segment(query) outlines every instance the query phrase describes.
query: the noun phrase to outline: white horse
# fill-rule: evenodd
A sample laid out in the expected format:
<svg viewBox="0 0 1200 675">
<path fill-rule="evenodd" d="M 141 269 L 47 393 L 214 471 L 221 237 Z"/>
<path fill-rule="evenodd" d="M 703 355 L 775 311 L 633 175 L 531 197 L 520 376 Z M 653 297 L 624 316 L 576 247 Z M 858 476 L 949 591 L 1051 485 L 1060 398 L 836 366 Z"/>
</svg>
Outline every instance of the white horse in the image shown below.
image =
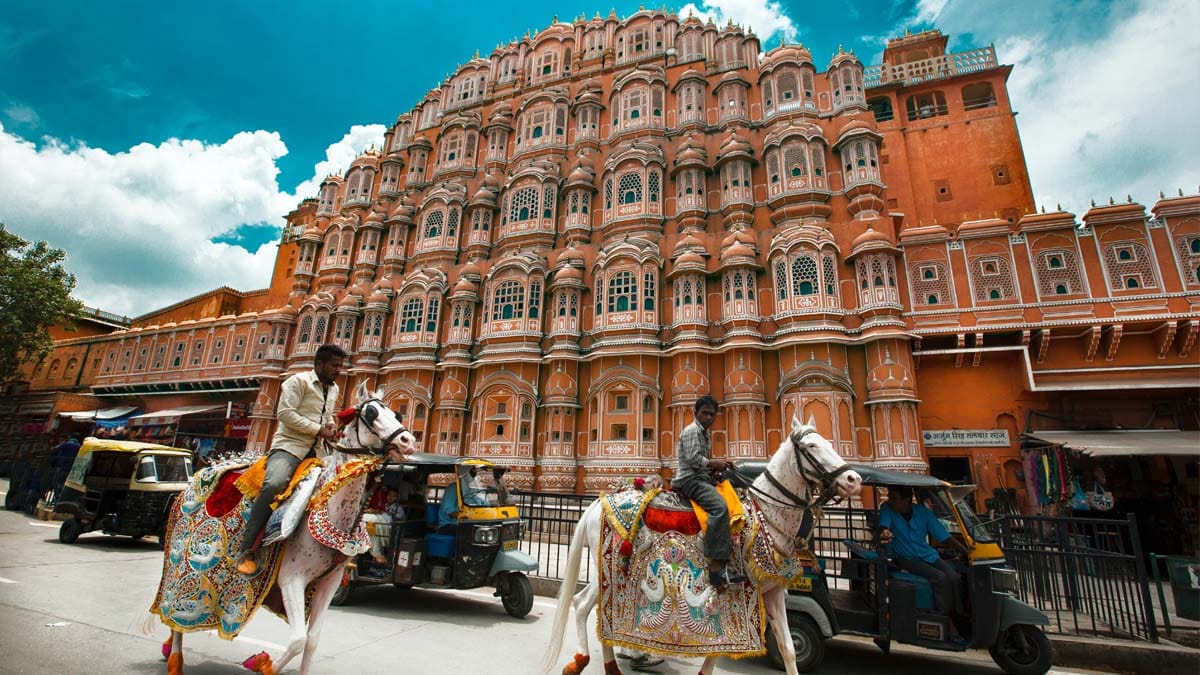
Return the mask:
<svg viewBox="0 0 1200 675">
<path fill-rule="evenodd" d="M 767 470 L 755 480 L 743 499 L 753 500 L 764 515 L 773 540 L 784 555 L 789 556 L 807 506 L 819 490 L 835 490 L 841 498 L 850 498 L 862 489 L 861 477 L 846 464 L 829 441 L 818 433 L 812 419 L 803 425 L 793 417 L 791 432 L 768 463 Z M 573 661 L 563 668 L 562 675 L 578 675 L 589 661 L 587 617 L 599 600 L 599 580 L 594 578 L 585 589 L 571 596 L 577 582 L 584 547 L 598 554 L 602 514 L 601 500 L 596 500 L 586 509 L 576 527 L 569 550 L 566 570 L 558 598 L 558 605 L 550 641 L 542 665 L 542 672 L 548 673 L 555 667 L 563 642 L 569 606 L 574 606 L 579 647 Z M 797 675 L 794 644 L 790 635 L 786 610 L 787 588 L 768 582 L 759 587 L 766 611 L 782 655 L 788 675 Z M 605 675 L 620 675 L 611 646 L 602 644 Z M 716 657 L 707 657 L 700 671 L 701 675 L 712 675 Z"/>
<path fill-rule="evenodd" d="M 286 541 L 276 578 L 290 630 L 288 647 L 275 663 L 266 652 L 254 655 L 243 664 L 248 669 L 269 675 L 279 672 L 296 656 L 302 652 L 301 675 L 309 672 L 324 620 L 333 595 L 342 578 L 349 558 L 344 552 L 330 548 L 313 538 L 308 527 L 300 526 Z M 339 468 L 363 454 L 378 456 L 387 453 L 397 462 L 414 449 L 416 439 L 380 399 L 381 390 L 369 395 L 364 382 L 357 390 L 353 421 L 346 424 L 342 438 L 332 453 L 323 460 L 324 467 L 316 489 L 338 474 Z M 363 496 L 370 473 L 361 473 L 350 480 L 330 496 L 326 506 L 329 525 L 342 532 L 354 532 L 363 509 Z M 172 630 L 168 648 L 165 642 L 162 649 L 167 657 L 169 675 L 181 675 L 183 668 L 183 632 Z M 313 588 L 306 622 L 306 589 Z M 143 628 L 149 633 L 156 615 L 152 613 Z"/>
</svg>

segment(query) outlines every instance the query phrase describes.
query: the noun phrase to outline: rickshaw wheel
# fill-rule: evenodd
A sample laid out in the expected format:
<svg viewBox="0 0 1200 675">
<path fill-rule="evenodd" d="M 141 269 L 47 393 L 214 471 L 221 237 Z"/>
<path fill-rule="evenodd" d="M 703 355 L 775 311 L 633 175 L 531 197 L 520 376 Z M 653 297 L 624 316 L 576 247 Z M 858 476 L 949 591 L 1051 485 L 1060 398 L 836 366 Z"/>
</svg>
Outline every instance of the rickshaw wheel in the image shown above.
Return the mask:
<svg viewBox="0 0 1200 675">
<path fill-rule="evenodd" d="M 66 544 L 71 544 L 75 543 L 82 532 L 82 527 L 77 518 L 72 517 L 63 521 L 59 531 L 59 542 Z"/>
<path fill-rule="evenodd" d="M 788 615 L 789 630 L 795 651 L 797 671 L 808 672 L 816 669 L 824 658 L 824 639 L 820 630 L 810 617 L 791 613 Z M 782 653 L 777 642 L 773 628 L 768 626 L 766 633 L 766 645 L 769 657 L 773 665 L 780 670 L 786 670 Z"/>
<path fill-rule="evenodd" d="M 11 484 L 8 491 L 5 496 L 5 510 L 14 511 L 20 510 L 21 506 L 20 501 L 20 496 Z"/>
<path fill-rule="evenodd" d="M 989 648 L 989 652 L 995 662 L 1009 675 L 1042 675 L 1050 669 L 1052 664 L 1052 650 L 1050 642 L 1042 630 L 1035 626 L 1026 624 L 1015 624 L 999 636 L 996 643 Z"/>
<path fill-rule="evenodd" d="M 502 604 L 509 615 L 519 619 L 525 617 L 532 609 L 534 596 L 531 583 L 525 574 L 518 572 L 509 572 L 507 576 L 505 587 L 501 595 Z"/>
</svg>

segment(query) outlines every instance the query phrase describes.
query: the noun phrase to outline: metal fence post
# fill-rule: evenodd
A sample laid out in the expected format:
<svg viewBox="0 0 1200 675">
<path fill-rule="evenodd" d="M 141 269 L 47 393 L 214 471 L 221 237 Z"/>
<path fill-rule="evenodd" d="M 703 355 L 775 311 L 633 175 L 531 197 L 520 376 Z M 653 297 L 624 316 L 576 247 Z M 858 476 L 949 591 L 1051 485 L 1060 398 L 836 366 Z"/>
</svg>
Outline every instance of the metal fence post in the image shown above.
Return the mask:
<svg viewBox="0 0 1200 675">
<path fill-rule="evenodd" d="M 1162 585 L 1162 581 L 1159 576 L 1159 561 L 1165 561 L 1166 557 L 1153 553 L 1148 554 L 1151 567 L 1151 573 L 1157 592 L 1160 604 L 1160 609 L 1164 624 L 1165 632 L 1169 637 L 1172 633 L 1172 629 L 1164 591 Z"/>
<path fill-rule="evenodd" d="M 1144 561 L 1142 557 L 1142 549 L 1136 520 L 1134 514 L 1130 513 L 1127 518 L 1133 551 L 1133 557 L 1139 585 L 1141 592 L 1147 628 L 1151 642 L 1157 643 L 1159 639 L 1153 608 L 1152 597 L 1150 593 Z"/>
</svg>

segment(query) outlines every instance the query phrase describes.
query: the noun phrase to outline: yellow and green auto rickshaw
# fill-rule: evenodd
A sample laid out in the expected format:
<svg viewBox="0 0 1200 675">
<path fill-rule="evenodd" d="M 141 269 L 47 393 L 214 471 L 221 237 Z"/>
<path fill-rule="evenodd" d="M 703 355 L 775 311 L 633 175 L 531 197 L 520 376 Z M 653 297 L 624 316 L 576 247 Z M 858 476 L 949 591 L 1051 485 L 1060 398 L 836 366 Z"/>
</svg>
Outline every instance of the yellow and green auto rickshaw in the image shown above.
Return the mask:
<svg viewBox="0 0 1200 675">
<path fill-rule="evenodd" d="M 1050 623 L 1047 615 L 1017 598 L 1018 573 L 1006 564 L 1005 553 L 986 523 L 980 521 L 965 499 L 974 486 L 955 486 L 934 477 L 891 471 L 865 465 L 852 465 L 863 479 L 863 495 L 873 508 L 826 508 L 817 523 L 807 519 L 799 536 L 808 540 L 808 551 L 802 553 L 805 573 L 792 582 L 787 603 L 790 629 L 799 671 L 814 671 L 823 658 L 825 640 L 841 633 L 870 637 L 886 653 L 893 641 L 940 651 L 963 651 L 970 648 L 987 649 L 998 666 L 1011 675 L 1042 675 L 1052 664 L 1051 644 L 1041 628 Z M 891 548 L 878 541 L 880 488 L 908 487 L 961 545 L 949 559 L 957 573 L 962 607 L 954 616 L 937 608 L 928 579 L 899 569 Z M 767 632 L 768 652 L 776 667 L 783 669 L 782 656 L 771 630 Z M 756 475 L 761 472 L 761 462 L 738 465 L 743 474 Z M 960 630 L 962 640 L 952 638 L 952 625 Z"/>
<path fill-rule="evenodd" d="M 377 540 L 376 551 L 382 552 L 383 563 L 371 553 L 363 553 L 355 559 L 332 602 L 345 605 L 354 586 L 390 583 L 402 589 L 470 589 L 492 585 L 506 612 L 519 619 L 531 612 L 533 601 L 532 586 L 526 574 L 539 568 L 536 559 L 519 549 L 525 530 L 517 506 L 500 479 L 506 469 L 486 460 L 429 453 L 412 453 L 403 463 L 386 466 L 380 477 L 382 488 L 395 491 L 404 508 L 404 519 L 382 526 L 367 520 L 368 533 Z M 454 478 L 437 500 L 427 500 L 428 480 L 434 474 L 449 474 Z"/>
<path fill-rule="evenodd" d="M 71 516 L 60 525 L 59 539 L 62 543 L 73 544 L 81 534 L 98 530 L 111 535 L 131 536 L 136 539 L 155 534 L 162 543 L 170 503 L 173 497 L 187 487 L 193 472 L 191 451 L 162 445 L 88 437 L 82 444 L 53 511 Z"/>
</svg>

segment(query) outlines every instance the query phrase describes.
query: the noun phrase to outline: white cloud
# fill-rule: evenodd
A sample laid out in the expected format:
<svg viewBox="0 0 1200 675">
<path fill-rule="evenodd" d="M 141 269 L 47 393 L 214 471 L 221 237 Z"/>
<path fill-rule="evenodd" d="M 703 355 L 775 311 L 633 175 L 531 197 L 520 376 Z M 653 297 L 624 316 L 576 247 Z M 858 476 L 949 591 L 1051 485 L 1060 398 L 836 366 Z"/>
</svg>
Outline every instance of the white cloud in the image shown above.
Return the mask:
<svg viewBox="0 0 1200 675">
<path fill-rule="evenodd" d="M 1200 174 L 1190 139 L 1196 134 L 1195 110 L 1200 109 L 1200 81 L 1191 65 L 1200 62 L 1200 45 L 1193 28 L 1200 23 L 1200 4 L 1190 0 L 1148 0 L 1112 4 L 1090 0 L 1067 4 L 1028 0 L 1013 2 L 946 0 L 921 0 L 915 12 L 892 32 L 901 36 L 905 28 L 936 26 L 950 35 L 952 52 L 959 37 L 970 33 L 975 46 L 995 43 L 998 61 L 1014 65 L 1008 88 L 1020 132 L 1036 201 L 1050 209 L 1057 203 L 1079 215 L 1088 210 L 1090 199 L 1106 203 L 1110 195 L 1122 201 L 1127 194 L 1149 206 L 1161 191 L 1195 191 Z"/>
<path fill-rule="evenodd" d="M 785 13 L 779 2 L 770 0 L 701 0 L 700 5 L 689 3 L 683 6 L 678 15 L 685 18 L 690 13 L 705 21 L 710 19 L 720 27 L 730 20 L 744 27 L 752 27 L 764 46 L 768 39 L 778 35 L 791 41 L 797 37 L 798 31 L 794 23 Z"/>
<path fill-rule="evenodd" d="M 40 118 L 38 114 L 34 109 L 27 105 L 19 103 L 12 103 L 4 108 L 3 113 L 7 118 L 16 123 L 27 125 L 31 127 L 37 127 L 40 123 Z"/>
<path fill-rule="evenodd" d="M 293 193 L 300 199 L 316 196 L 321 182 L 331 173 L 344 171 L 355 158 L 372 145 L 378 148 L 382 147 L 386 126 L 381 124 L 353 125 L 342 139 L 328 146 L 325 153 L 326 159 L 315 164 L 313 177 L 299 184 Z"/>
<path fill-rule="evenodd" d="M 314 176 L 289 193 L 279 189 L 277 160 L 289 151 L 277 133 L 263 131 L 241 132 L 220 144 L 174 138 L 157 145 L 144 143 L 116 153 L 46 137 L 36 144 L 0 126 L 0 221 L 26 239 L 45 240 L 68 251 L 68 269 L 77 275 L 76 295 L 88 304 L 119 313 L 137 315 L 223 285 L 244 289 L 261 288 L 268 283 L 277 248 L 273 241 L 251 252 L 232 244 L 211 241 L 246 224 L 283 225 L 282 219 L 303 197 L 314 195 L 321 180 L 330 172 L 344 170 L 367 146 L 382 144 L 384 125 L 357 125 L 326 150 L 326 159 L 314 166 Z M 16 117 L 11 107 L 5 113 Z"/>
</svg>

